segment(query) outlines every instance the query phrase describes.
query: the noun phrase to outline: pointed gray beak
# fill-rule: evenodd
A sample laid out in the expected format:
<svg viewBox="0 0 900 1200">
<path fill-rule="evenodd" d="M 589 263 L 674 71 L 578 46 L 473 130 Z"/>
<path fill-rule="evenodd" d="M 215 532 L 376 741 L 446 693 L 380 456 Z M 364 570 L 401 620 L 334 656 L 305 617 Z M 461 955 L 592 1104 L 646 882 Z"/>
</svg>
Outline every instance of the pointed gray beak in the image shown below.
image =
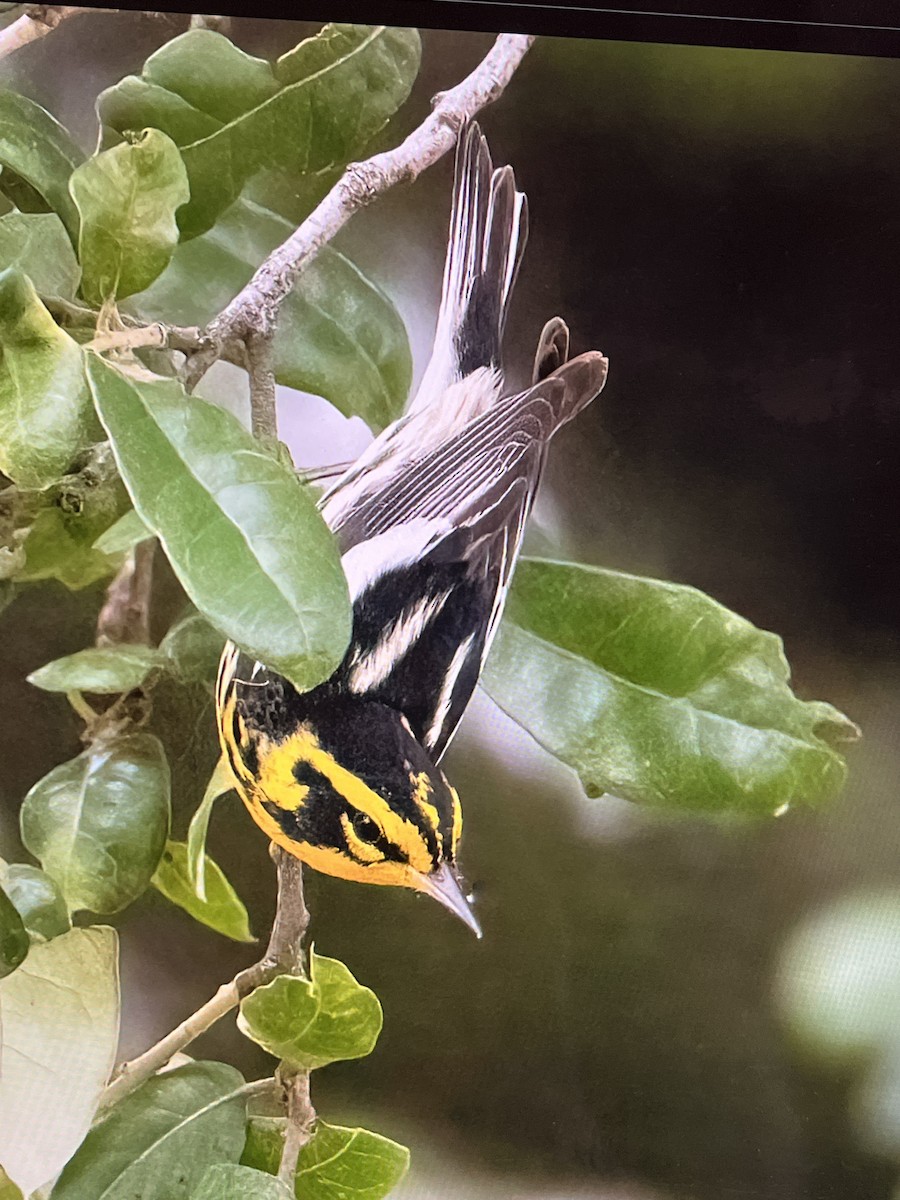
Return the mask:
<svg viewBox="0 0 900 1200">
<path fill-rule="evenodd" d="M 436 871 L 429 875 L 420 875 L 420 888 L 465 923 L 475 934 L 477 938 L 482 939 L 482 930 L 477 918 L 468 900 L 464 894 L 457 876 L 450 864 L 444 863 Z"/>
</svg>

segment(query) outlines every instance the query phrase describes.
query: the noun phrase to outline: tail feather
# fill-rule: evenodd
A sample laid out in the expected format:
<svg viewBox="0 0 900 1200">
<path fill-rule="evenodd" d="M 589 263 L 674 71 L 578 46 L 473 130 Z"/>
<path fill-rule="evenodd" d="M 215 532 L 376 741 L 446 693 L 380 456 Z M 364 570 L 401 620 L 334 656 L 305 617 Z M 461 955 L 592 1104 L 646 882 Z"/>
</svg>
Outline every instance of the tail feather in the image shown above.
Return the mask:
<svg viewBox="0 0 900 1200">
<path fill-rule="evenodd" d="M 457 381 L 484 367 L 495 373 L 501 366 L 501 343 L 511 295 L 527 238 L 527 203 L 524 195 L 516 190 L 512 167 L 494 170 L 488 146 L 478 124 L 472 121 L 461 134 L 457 148 L 455 183 L 441 301 L 432 356 L 409 412 L 420 410 Z"/>
</svg>

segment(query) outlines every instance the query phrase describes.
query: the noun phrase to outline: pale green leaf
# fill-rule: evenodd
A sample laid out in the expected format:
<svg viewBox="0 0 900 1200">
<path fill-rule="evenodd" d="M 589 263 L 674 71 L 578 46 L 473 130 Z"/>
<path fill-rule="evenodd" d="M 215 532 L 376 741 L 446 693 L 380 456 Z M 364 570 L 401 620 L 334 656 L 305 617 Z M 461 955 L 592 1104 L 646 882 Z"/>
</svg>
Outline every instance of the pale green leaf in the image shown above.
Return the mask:
<svg viewBox="0 0 900 1200">
<path fill-rule="evenodd" d="M 308 493 L 289 469 L 268 455 L 228 412 L 186 394 L 175 381 L 143 381 L 123 374 L 95 356 L 88 355 L 88 373 L 97 409 L 111 439 L 118 464 L 137 512 L 162 543 L 175 572 L 193 603 L 224 635 L 305 690 L 325 680 L 339 665 L 350 638 L 351 614 L 348 591 L 336 543 Z"/>
<path fill-rule="evenodd" d="M 160 645 L 160 650 L 169 666 L 182 681 L 189 682 L 199 682 L 210 684 L 215 680 L 224 644 L 224 637 L 199 613 L 193 610 L 170 628 Z"/>
<path fill-rule="evenodd" d="M 209 823 L 213 805 L 218 798 L 234 788 L 234 778 L 224 756 L 219 759 L 207 785 L 202 800 L 190 822 L 186 844 L 187 874 L 191 886 L 198 899 L 202 901 L 206 899 L 205 884 L 206 877 L 205 864 L 206 844 Z"/>
<path fill-rule="evenodd" d="M 73 591 L 115 574 L 121 564 L 121 556 L 103 553 L 92 546 L 93 540 L 105 526 L 105 520 L 96 521 L 88 514 L 65 513 L 57 507 L 50 507 L 39 513 L 24 542 L 25 566 L 15 575 L 18 580 L 29 582 L 49 578 L 58 579 Z"/>
<path fill-rule="evenodd" d="M 774 813 L 790 803 L 816 804 L 834 795 L 843 784 L 847 767 L 835 744 L 858 735 L 854 724 L 828 704 L 801 701 L 792 693 L 781 641 L 693 588 L 575 564 L 524 560 L 518 566 L 504 620 L 483 677 L 491 697 L 549 751 L 577 770 L 589 795 L 607 791 L 625 799 L 667 808 L 713 812 Z"/>
<path fill-rule="evenodd" d="M 280 311 L 274 346 L 276 381 L 283 385 L 323 396 L 347 416 L 358 415 L 376 432 L 402 413 L 411 383 L 412 360 L 404 324 L 390 300 L 351 261 L 327 245 L 305 269 Z M 290 235 L 294 227 L 282 218 L 244 198 L 230 208 L 211 231 L 178 247 L 170 265 L 149 290 L 133 298 L 132 304 L 144 319 L 205 326 L 251 278 L 252 274 L 269 253 Z"/>
<path fill-rule="evenodd" d="M 69 186 L 81 218 L 78 252 L 82 270 L 82 291 L 89 301 L 99 304 L 115 297 L 121 298 L 144 289 L 166 268 L 179 238 L 174 212 L 189 199 L 190 192 L 181 156 L 174 142 L 159 130 L 147 129 L 129 141 L 97 154 L 74 171 Z"/>
<path fill-rule="evenodd" d="M 23 1200 L 23 1195 L 21 1191 L 9 1178 L 5 1171 L 0 1166 L 0 1200 Z"/>
<path fill-rule="evenodd" d="M 40 300 L 30 280 L 12 266 L 0 273 L 0 469 L 23 488 L 44 488 L 68 471 L 79 451 L 99 433 L 84 378 L 82 352 L 78 345 L 58 327 Z"/>
<path fill-rule="evenodd" d="M 170 815 L 170 786 L 169 771 L 162 745 L 153 735 L 136 732 L 106 743 L 98 742 L 76 758 L 56 767 L 30 789 L 20 811 L 21 839 L 61 889 L 70 912 L 83 909 L 106 914 L 120 911 L 145 891 L 158 864 L 168 835 Z"/>
<path fill-rule="evenodd" d="M 192 1200 L 294 1200 L 294 1193 L 288 1186 L 272 1176 L 245 1166 L 229 1164 L 219 1164 L 208 1169 L 192 1196 Z"/>
<path fill-rule="evenodd" d="M 245 1082 L 239 1072 L 224 1063 L 194 1062 L 155 1076 L 115 1106 L 94 1126 L 52 1190 L 52 1200 L 187 1200 L 209 1167 L 218 1163 L 238 1162 L 245 1138 L 246 1104 L 242 1091 Z"/>
<path fill-rule="evenodd" d="M 9 975 L 21 965 L 28 953 L 30 942 L 29 935 L 25 928 L 21 915 L 4 889 L 0 886 L 0 979 Z"/>
<path fill-rule="evenodd" d="M 381 1030 L 383 1018 L 380 1002 L 372 991 L 358 983 L 345 965 L 336 960 L 319 956 L 312 951 L 310 958 L 310 981 L 284 974 L 258 989 L 242 1001 L 238 1023 L 243 1033 L 275 1056 L 301 1069 L 315 1069 L 336 1061 L 362 1057 L 372 1052 Z"/>
<path fill-rule="evenodd" d="M 115 930 L 101 926 L 73 929 L 47 942 L 33 945 L 25 963 L 0 984 L 0 1158 L 9 1177 L 27 1194 L 51 1181 L 83 1141 L 114 1062 L 119 1028 L 118 943 Z"/>
<path fill-rule="evenodd" d="M 50 662 L 27 676 L 28 682 L 46 691 L 59 692 L 81 691 L 98 694 L 112 694 L 126 692 L 139 687 L 151 669 L 159 663 L 160 653 L 147 645 L 121 643 L 114 646 L 92 647 Z"/>
<path fill-rule="evenodd" d="M 167 898 L 206 926 L 238 942 L 251 942 L 255 940 L 250 930 L 246 908 L 219 866 L 205 854 L 203 861 L 203 882 L 204 900 L 198 896 L 188 873 L 188 849 L 185 843 L 168 841 L 153 879 L 154 886 Z"/>
<path fill-rule="evenodd" d="M 122 132 L 157 122 L 179 141 L 190 181 L 191 199 L 177 218 L 185 238 L 210 230 L 217 218 L 240 194 L 245 182 L 261 169 L 275 167 L 306 174 L 345 164 L 361 155 L 368 143 L 406 99 L 419 68 L 420 44 L 416 30 L 378 26 L 330 25 L 318 35 L 319 48 L 307 56 L 310 71 L 291 70 L 282 58 L 280 76 L 289 83 L 279 88 L 267 65 L 235 54 L 220 43 L 228 41 L 217 33 L 192 31 L 168 43 L 145 63 L 141 86 L 131 81 L 103 94 L 97 104 L 103 122 Z M 227 94 L 219 63 L 227 57 L 240 86 L 233 97 Z M 212 118 L 226 123 L 204 135 L 200 126 Z M 160 86 L 178 99 L 164 99 Z"/>
<path fill-rule="evenodd" d="M 318 1121 L 312 1138 L 301 1150 L 295 1182 L 296 1200 L 381 1200 L 389 1195 L 406 1173 L 411 1158 L 407 1148 L 385 1137 L 360 1128 L 341 1128 Z M 270 1174 L 277 1174 L 283 1146 L 285 1122 L 283 1118 L 253 1118 L 249 1120 L 247 1140 L 241 1162 Z"/>
<path fill-rule="evenodd" d="M 59 217 L 54 213 L 31 214 L 12 212 L 0 217 L 0 270 L 13 266 L 27 276 L 41 295 L 73 299 L 79 284 L 81 273 L 71 242 Z"/>
<path fill-rule="evenodd" d="M 94 541 L 93 547 L 104 554 L 111 555 L 128 551 L 141 542 L 153 536 L 134 509 L 130 509 Z"/>
<path fill-rule="evenodd" d="M 70 926 L 69 916 L 64 899 L 52 878 L 44 872 L 30 865 L 21 863 L 5 864 L 0 861 L 0 883 L 21 917 L 25 927 L 31 935 L 46 940 L 66 932 Z"/>
<path fill-rule="evenodd" d="M 68 190 L 68 181 L 72 171 L 84 160 L 84 155 L 63 127 L 40 105 L 7 89 L 0 89 L 0 163 L 33 187 L 62 220 L 74 244 L 77 239 L 78 214 Z"/>
</svg>

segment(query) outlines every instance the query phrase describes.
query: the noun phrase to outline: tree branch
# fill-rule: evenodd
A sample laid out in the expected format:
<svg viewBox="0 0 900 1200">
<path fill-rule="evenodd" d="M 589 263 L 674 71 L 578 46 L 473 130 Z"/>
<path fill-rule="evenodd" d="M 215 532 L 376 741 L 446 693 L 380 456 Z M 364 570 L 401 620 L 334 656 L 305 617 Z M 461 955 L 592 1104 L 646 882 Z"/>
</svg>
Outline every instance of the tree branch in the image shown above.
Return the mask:
<svg viewBox="0 0 900 1200">
<path fill-rule="evenodd" d="M 241 341 L 247 344 L 254 337 L 272 338 L 279 309 L 303 269 L 357 212 L 400 182 L 411 182 L 453 147 L 463 124 L 502 94 L 534 40 L 533 36 L 501 34 L 482 62 L 457 86 L 435 97 L 431 115 L 397 147 L 347 167 L 340 180 L 296 231 L 262 263 L 246 286 L 205 330 L 209 345 L 188 357 L 185 372 L 185 385 L 190 391 L 230 342 Z"/>
<path fill-rule="evenodd" d="M 277 908 L 268 946 L 261 960 L 240 972 L 229 982 L 221 986 L 211 999 L 142 1055 L 121 1067 L 117 1077 L 106 1087 L 99 1106 L 105 1108 L 124 1098 L 153 1075 L 176 1054 L 182 1051 L 215 1023 L 239 1005 L 243 998 L 278 975 L 286 973 L 304 974 L 303 939 L 310 919 L 303 894 L 302 866 L 297 858 L 274 846 L 269 849 L 276 863 L 278 874 Z"/>
<path fill-rule="evenodd" d="M 127 643 L 150 644 L 150 601 L 156 540 L 148 538 L 136 545 L 109 586 L 104 604 L 98 617 L 96 641 L 99 647 Z"/>
<path fill-rule="evenodd" d="M 0 59 L 34 40 L 40 39 L 57 27 L 63 20 L 80 13 L 95 11 L 87 7 L 57 6 L 50 5 L 28 5 L 23 15 L 0 32 Z"/>
<path fill-rule="evenodd" d="M 303 1147 L 309 1140 L 314 1130 L 316 1115 L 310 1099 L 310 1072 L 305 1070 L 298 1072 L 285 1081 L 287 1121 L 284 1144 L 278 1174 L 278 1178 L 293 1191 L 299 1156 Z"/>
</svg>

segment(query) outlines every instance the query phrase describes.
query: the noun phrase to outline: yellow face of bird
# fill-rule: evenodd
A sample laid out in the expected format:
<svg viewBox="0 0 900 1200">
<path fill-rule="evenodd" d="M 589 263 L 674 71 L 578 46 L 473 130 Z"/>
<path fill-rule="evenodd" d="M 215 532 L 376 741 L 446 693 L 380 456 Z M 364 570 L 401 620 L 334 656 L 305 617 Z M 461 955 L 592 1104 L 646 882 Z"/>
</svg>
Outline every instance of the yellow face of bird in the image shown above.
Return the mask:
<svg viewBox="0 0 900 1200">
<path fill-rule="evenodd" d="M 462 825 L 459 797 L 413 736 L 403 717 L 385 706 L 338 703 L 316 706 L 315 727 L 311 718 L 283 731 L 258 728 L 244 716 L 233 691 L 219 710 L 220 740 L 240 793 L 254 820 L 275 843 L 321 872 L 357 882 L 412 888 L 431 895 L 479 932 L 456 875 L 455 861 Z"/>
</svg>

